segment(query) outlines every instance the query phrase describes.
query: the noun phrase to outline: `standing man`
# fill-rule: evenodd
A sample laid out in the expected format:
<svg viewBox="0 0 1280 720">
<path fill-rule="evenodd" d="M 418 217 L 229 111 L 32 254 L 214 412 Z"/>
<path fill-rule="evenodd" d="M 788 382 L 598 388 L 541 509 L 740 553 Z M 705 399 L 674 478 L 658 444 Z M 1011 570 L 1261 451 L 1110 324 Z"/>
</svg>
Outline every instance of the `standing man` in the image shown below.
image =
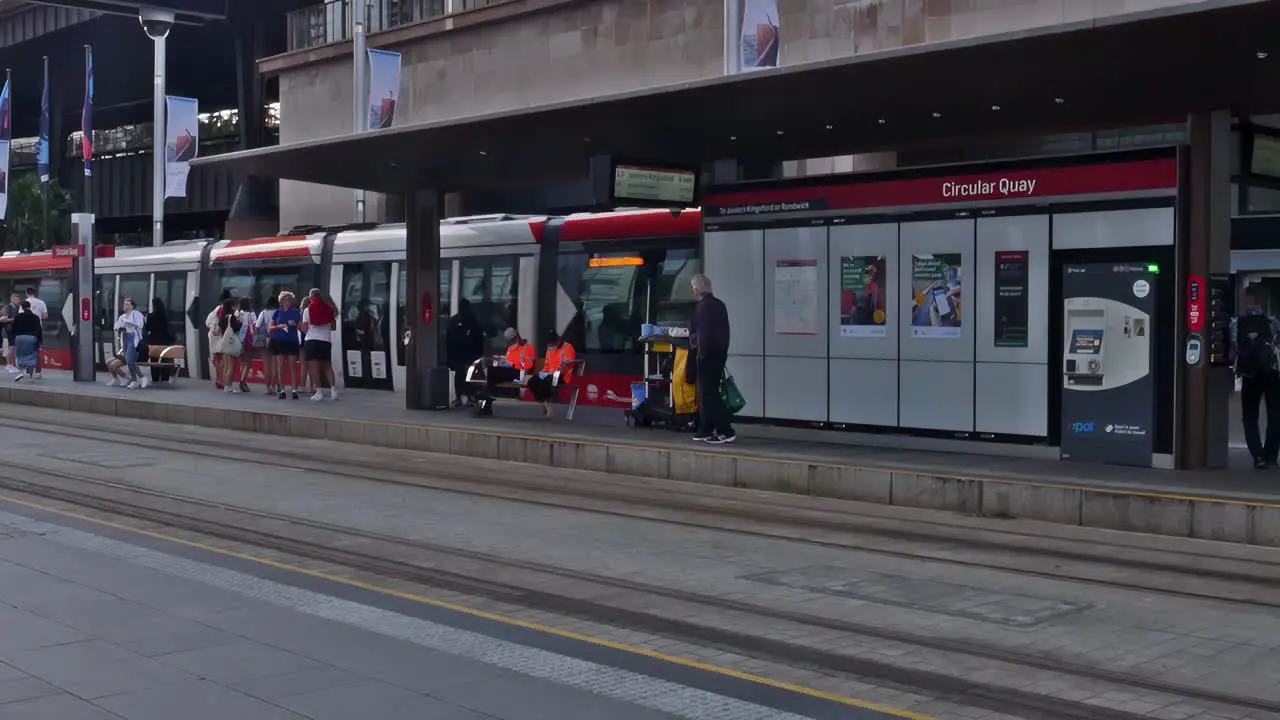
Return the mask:
<svg viewBox="0 0 1280 720">
<path fill-rule="evenodd" d="M 37 293 L 35 287 L 28 287 L 26 290 L 26 299 L 30 306 L 32 312 L 38 319 L 43 330 L 43 322 L 47 321 L 48 317 L 48 311 L 47 304 L 37 297 Z M 37 344 L 34 374 L 33 378 L 38 379 L 42 378 L 40 352 L 42 341 L 42 334 Z"/>
<path fill-rule="evenodd" d="M 722 387 L 730 340 L 730 325 L 726 305 L 714 295 L 710 278 L 698 273 L 691 280 L 693 294 L 697 301 L 690 324 L 690 345 L 695 353 L 695 379 L 699 405 L 700 427 L 693 440 L 717 444 L 733 443 L 737 435 L 729 423 L 729 414 L 723 402 Z"/>
<path fill-rule="evenodd" d="M 1264 313 L 1262 291 L 1257 285 L 1246 288 L 1243 312 L 1231 322 L 1230 338 L 1236 373 L 1241 378 L 1241 394 L 1242 416 L 1246 441 L 1256 469 L 1275 467 L 1280 449 L 1280 359 L 1276 344 L 1280 336 L 1280 325 L 1275 318 Z M 1266 402 L 1267 420 L 1265 443 L 1261 440 L 1259 424 L 1259 409 L 1262 401 Z"/>
<path fill-rule="evenodd" d="M 17 317 L 22 299 L 20 294 L 15 292 L 11 294 L 9 303 L 5 306 L 0 314 L 0 324 L 2 324 L 5 344 L 5 354 L 7 366 L 7 371 L 11 374 L 19 374 L 16 362 L 16 354 L 15 339 L 13 333 L 13 324 Z"/>
</svg>

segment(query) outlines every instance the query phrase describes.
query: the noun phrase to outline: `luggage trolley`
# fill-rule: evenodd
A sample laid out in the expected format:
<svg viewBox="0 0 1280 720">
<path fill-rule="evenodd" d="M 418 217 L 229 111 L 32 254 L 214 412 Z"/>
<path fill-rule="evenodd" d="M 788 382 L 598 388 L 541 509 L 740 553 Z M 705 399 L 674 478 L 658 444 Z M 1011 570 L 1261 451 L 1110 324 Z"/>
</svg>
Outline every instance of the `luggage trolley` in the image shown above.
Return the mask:
<svg viewBox="0 0 1280 720">
<path fill-rule="evenodd" d="M 685 381 L 686 365 L 690 361 L 688 329 L 645 325 L 643 336 L 638 340 L 645 345 L 645 375 L 643 380 L 631 384 L 632 408 L 624 412 L 629 427 L 663 427 L 680 431 L 696 429 L 698 413 L 696 388 Z"/>
</svg>

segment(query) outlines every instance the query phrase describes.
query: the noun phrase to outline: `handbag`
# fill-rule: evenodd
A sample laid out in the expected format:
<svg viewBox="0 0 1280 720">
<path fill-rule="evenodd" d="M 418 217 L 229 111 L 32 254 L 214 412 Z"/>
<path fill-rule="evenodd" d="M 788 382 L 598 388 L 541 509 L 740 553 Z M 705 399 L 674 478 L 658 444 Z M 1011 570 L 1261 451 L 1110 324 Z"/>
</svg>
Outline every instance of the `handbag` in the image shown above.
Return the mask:
<svg viewBox="0 0 1280 720">
<path fill-rule="evenodd" d="M 225 355 L 235 357 L 241 356 L 243 350 L 243 346 L 238 332 L 229 327 L 223 335 L 219 345 L 219 353 Z"/>
<path fill-rule="evenodd" d="M 746 401 L 739 389 L 732 375 L 726 369 L 721 385 L 721 397 L 725 408 L 730 415 L 736 414 L 742 410 L 746 405 Z"/>
</svg>

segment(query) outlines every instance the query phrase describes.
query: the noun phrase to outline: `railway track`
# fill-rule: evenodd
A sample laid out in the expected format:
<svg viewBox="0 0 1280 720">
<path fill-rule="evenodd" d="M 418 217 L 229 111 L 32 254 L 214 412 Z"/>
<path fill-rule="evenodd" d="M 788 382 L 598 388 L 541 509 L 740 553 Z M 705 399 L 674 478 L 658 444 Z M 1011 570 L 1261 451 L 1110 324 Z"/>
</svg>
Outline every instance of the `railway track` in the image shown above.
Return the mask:
<svg viewBox="0 0 1280 720">
<path fill-rule="evenodd" d="M 1280 713 L 1280 702 L 1223 693 L 998 648 L 789 611 L 687 591 L 456 548 L 139 487 L 35 466 L 10 463 L 0 474 L 0 488 L 277 551 L 428 586 L 711 646 L 740 654 L 917 689 L 958 704 L 1047 720 L 1134 720 L 1140 716 L 1013 689 L 970 682 L 965 679 L 827 651 L 683 619 L 681 614 L 647 612 L 642 609 L 656 598 L 727 614 L 844 633 L 858 637 L 903 644 L 1024 668 L 1034 668 L 1121 687 L 1257 711 Z M 549 578 L 572 581 L 586 592 L 552 592 L 536 589 Z M 591 598 L 602 589 L 610 591 L 608 604 Z M 619 603 L 619 591 L 630 594 L 634 602 Z"/>
<path fill-rule="evenodd" d="M 55 423 L 40 423 L 42 433 L 248 463 L 293 471 L 310 471 L 353 480 L 438 491 L 667 523 L 811 545 L 848 549 L 888 557 L 940 563 L 1127 590 L 1265 608 L 1280 608 L 1280 554 L 1233 561 L 1214 554 L 1212 544 L 1204 551 L 1139 548 L 1098 541 L 1050 539 L 1024 532 L 959 527 L 942 513 L 935 522 L 915 518 L 909 523 L 868 512 L 785 508 L 763 501 L 712 497 L 692 490 L 651 492 L 594 477 L 591 481 L 535 477 L 547 469 L 529 465 L 530 473 L 517 480 L 503 478 L 490 469 L 502 462 L 368 448 L 357 463 L 337 452 L 324 457 L 309 449 L 294 450 L 274 444 L 251 448 L 253 437 L 228 441 L 201 436 L 199 442 L 153 430 L 145 438 L 101 431 L 100 425 L 59 420 Z M 403 461 L 406 453 L 430 459 L 431 463 Z M 0 419 L 26 420 L 0 411 Z M 957 544 L 961 544 L 966 557 L 957 557 Z"/>
</svg>

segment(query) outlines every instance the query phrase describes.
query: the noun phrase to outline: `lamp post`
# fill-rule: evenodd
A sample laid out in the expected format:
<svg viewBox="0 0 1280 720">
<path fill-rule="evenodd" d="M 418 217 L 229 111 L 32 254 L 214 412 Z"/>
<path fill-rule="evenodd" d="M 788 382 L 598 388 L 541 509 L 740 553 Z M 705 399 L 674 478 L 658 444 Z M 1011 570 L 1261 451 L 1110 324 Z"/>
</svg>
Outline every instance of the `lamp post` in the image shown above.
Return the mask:
<svg viewBox="0 0 1280 720">
<path fill-rule="evenodd" d="M 153 191 L 152 196 L 153 246 L 163 245 L 164 229 L 166 111 L 165 104 L 166 40 L 176 18 L 172 11 L 145 7 L 139 10 L 140 23 L 146 33 L 154 42 L 153 117 Z"/>
</svg>

